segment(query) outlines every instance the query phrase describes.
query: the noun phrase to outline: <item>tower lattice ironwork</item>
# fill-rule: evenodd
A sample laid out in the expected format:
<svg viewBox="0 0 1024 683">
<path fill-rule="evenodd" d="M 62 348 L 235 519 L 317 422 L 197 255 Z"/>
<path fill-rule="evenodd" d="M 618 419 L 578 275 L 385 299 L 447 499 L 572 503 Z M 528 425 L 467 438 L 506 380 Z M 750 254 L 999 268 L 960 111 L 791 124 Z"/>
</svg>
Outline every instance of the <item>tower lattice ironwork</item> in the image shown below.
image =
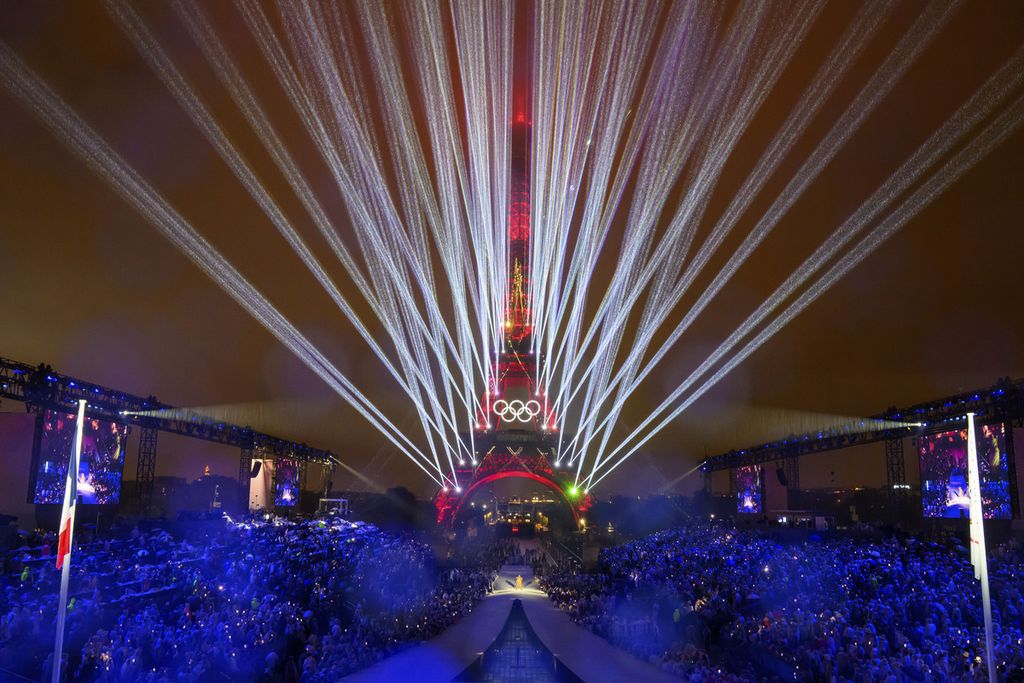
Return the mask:
<svg viewBox="0 0 1024 683">
<path fill-rule="evenodd" d="M 514 79 L 514 110 L 510 124 L 511 145 L 508 229 L 508 283 L 500 350 L 492 359 L 491 376 L 480 402 L 480 409 L 472 435 L 463 436 L 473 455 L 472 461 L 460 461 L 455 471 L 455 484 L 438 492 L 435 501 L 439 523 L 452 525 L 460 510 L 477 489 L 499 479 L 515 477 L 533 480 L 559 493 L 571 509 L 578 523 L 593 500 L 574 486 L 570 473 L 559 466 L 558 451 L 560 426 L 543 390 L 535 381 L 544 358 L 532 349 L 534 323 L 530 292 L 530 243 L 531 239 L 529 78 L 520 73 Z"/>
</svg>

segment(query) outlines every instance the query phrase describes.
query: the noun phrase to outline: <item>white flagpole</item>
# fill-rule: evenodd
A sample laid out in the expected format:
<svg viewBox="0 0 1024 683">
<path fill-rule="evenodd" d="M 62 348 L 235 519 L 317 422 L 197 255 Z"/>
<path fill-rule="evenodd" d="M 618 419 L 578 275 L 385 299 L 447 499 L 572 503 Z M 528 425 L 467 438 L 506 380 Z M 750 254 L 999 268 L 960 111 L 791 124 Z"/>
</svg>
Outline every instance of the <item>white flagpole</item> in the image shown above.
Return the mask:
<svg viewBox="0 0 1024 683">
<path fill-rule="evenodd" d="M 975 577 L 981 581 L 985 634 L 986 656 L 989 683 L 995 683 L 996 679 L 993 648 L 993 634 L 991 604 L 987 566 L 987 555 L 984 534 L 982 502 L 980 488 L 980 473 L 978 461 L 974 421 L 974 413 L 967 413 L 968 431 L 967 437 L 968 447 L 968 475 L 971 561 L 974 568 Z"/>
<path fill-rule="evenodd" d="M 68 554 L 63 559 L 61 569 L 61 585 L 57 619 L 55 645 L 51 679 L 52 683 L 59 683 L 61 676 L 61 669 L 64 631 L 68 593 L 70 569 L 71 549 L 73 545 L 73 534 L 77 492 L 77 482 L 84 426 L 86 401 L 80 399 L 76 423 L 76 433 L 74 445 L 69 463 L 64 502 L 64 510 L 71 510 L 68 522 Z"/>
</svg>

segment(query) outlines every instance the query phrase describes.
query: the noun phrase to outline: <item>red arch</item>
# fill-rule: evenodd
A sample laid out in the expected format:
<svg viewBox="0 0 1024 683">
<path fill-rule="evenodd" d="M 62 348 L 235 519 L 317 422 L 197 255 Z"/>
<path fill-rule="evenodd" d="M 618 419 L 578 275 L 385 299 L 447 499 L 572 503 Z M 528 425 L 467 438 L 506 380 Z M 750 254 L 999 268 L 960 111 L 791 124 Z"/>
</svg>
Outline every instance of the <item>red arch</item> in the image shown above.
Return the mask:
<svg viewBox="0 0 1024 683">
<path fill-rule="evenodd" d="M 576 506 L 558 484 L 551 479 L 539 475 L 532 472 L 511 470 L 495 472 L 474 482 L 459 499 L 451 513 L 448 523 L 453 525 L 463 505 L 471 496 L 474 490 L 483 485 L 501 479 L 513 477 L 530 479 L 540 483 L 553 490 L 558 492 L 568 505 L 573 515 L 575 523 L 579 525 L 580 515 Z"/>
</svg>

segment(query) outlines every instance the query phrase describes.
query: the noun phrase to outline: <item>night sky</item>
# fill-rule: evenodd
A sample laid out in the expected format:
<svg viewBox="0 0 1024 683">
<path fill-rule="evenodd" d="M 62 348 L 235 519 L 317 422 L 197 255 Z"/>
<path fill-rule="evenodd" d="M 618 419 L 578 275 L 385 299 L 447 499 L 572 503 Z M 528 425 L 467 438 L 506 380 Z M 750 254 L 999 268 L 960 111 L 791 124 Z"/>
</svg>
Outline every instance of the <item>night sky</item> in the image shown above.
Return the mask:
<svg viewBox="0 0 1024 683">
<path fill-rule="evenodd" d="M 329 449 L 385 486 L 401 484 L 428 494 L 430 482 L 172 246 L 14 99 L 0 87 L 0 246 L 0 355 L 30 363 L 47 362 L 62 372 L 181 406 L 224 406 L 228 419 Z M 1024 170 L 1024 132 L 1019 130 L 734 372 L 606 482 L 605 490 L 638 493 L 658 488 L 708 454 L 788 433 L 797 416 L 807 413 L 859 416 L 990 384 L 1001 376 L 1024 376 L 1024 317 L 1020 312 Z M 420 427 L 379 364 L 124 36 L 99 2 L 0 3 L 0 37 L 88 121 L 398 424 Z M 623 415 L 625 426 L 636 424 L 990 75 L 1024 44 L 1024 2 L 965 2 L 932 45 L 687 334 L 675 351 L 640 389 Z M 744 135 L 712 197 L 705 223 L 719 216 L 851 17 L 853 3 L 835 3 L 823 12 Z M 230 2 L 210 6 L 215 25 L 345 235 L 347 219 L 332 181 Z M 143 14 L 274 194 L 294 217 L 305 215 L 167 3 L 149 4 Z M 698 293 L 853 97 L 920 11 L 923 3 L 901 2 L 784 165 L 694 288 Z M 227 475 L 238 473 L 234 451 L 176 439 L 163 440 L 158 474 L 198 475 L 204 463 Z M 873 456 L 841 457 L 807 470 L 804 486 L 826 485 L 836 471 L 846 483 L 884 482 L 880 444 Z M 4 459 L 30 456 L 0 443 Z M 21 412 L 20 404 L 4 403 L 3 412 Z M 134 442 L 126 475 L 134 478 Z M 691 295 L 670 318 L 679 320 Z M 308 221 L 298 225 L 313 238 Z"/>
</svg>

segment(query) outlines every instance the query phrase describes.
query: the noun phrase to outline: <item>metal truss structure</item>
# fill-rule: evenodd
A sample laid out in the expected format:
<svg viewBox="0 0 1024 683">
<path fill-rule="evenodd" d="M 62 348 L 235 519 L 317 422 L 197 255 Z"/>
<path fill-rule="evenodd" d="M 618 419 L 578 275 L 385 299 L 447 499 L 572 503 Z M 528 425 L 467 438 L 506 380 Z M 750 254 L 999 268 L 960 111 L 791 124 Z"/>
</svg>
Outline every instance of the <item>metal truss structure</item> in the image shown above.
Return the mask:
<svg viewBox="0 0 1024 683">
<path fill-rule="evenodd" d="M 711 472 L 767 463 L 782 460 L 790 493 L 799 490 L 798 458 L 804 455 L 829 451 L 870 443 L 884 442 L 887 492 L 892 496 L 900 495 L 908 490 L 904 449 L 904 438 L 963 428 L 966 413 L 974 412 L 978 423 L 1001 423 L 1006 426 L 1005 441 L 1008 464 L 1012 518 L 1020 519 L 1021 508 L 1017 483 L 1013 428 L 1024 425 L 1024 380 L 1004 378 L 989 387 L 903 408 L 890 408 L 884 412 L 831 431 L 789 436 L 784 439 L 706 458 L 700 466 L 707 482 Z M 870 429 L 872 421 L 885 425 L 877 429 Z"/>
<path fill-rule="evenodd" d="M 903 442 L 903 438 L 893 438 L 885 441 L 885 448 L 886 476 L 887 489 L 891 491 L 897 490 L 904 491 L 903 486 L 907 483 L 906 478 L 906 472 Z"/>
<path fill-rule="evenodd" d="M 143 426 L 140 433 L 138 452 L 136 483 L 136 497 L 144 511 L 148 508 L 152 500 L 155 476 L 155 469 L 157 453 L 158 430 L 150 426 Z"/>
<path fill-rule="evenodd" d="M 706 472 L 759 464 L 882 441 L 900 440 L 906 437 L 949 430 L 962 423 L 967 412 L 974 412 L 978 423 L 1004 422 L 1008 425 L 1021 426 L 1024 419 L 1024 379 L 1014 380 L 1006 378 L 989 387 L 903 408 L 890 408 L 884 412 L 831 431 L 788 436 L 783 439 L 728 452 L 706 458 L 699 467 Z M 873 421 L 903 424 L 872 430 L 868 425 Z M 905 469 L 901 477 L 905 482 Z"/>
<path fill-rule="evenodd" d="M 141 428 L 136 493 L 140 503 L 147 505 L 152 496 L 157 454 L 157 433 L 161 431 L 239 448 L 241 453 L 239 480 L 240 487 L 247 490 L 253 450 L 269 455 L 328 465 L 336 458 L 331 452 L 257 431 L 250 428 L 219 421 L 163 403 L 151 396 L 145 398 L 62 374 L 43 364 L 35 366 L 0 357 L 0 398 L 21 402 L 39 416 L 33 448 L 38 453 L 42 414 L 46 410 L 73 410 L 81 398 L 87 401 L 86 413 L 88 417 Z"/>
</svg>

